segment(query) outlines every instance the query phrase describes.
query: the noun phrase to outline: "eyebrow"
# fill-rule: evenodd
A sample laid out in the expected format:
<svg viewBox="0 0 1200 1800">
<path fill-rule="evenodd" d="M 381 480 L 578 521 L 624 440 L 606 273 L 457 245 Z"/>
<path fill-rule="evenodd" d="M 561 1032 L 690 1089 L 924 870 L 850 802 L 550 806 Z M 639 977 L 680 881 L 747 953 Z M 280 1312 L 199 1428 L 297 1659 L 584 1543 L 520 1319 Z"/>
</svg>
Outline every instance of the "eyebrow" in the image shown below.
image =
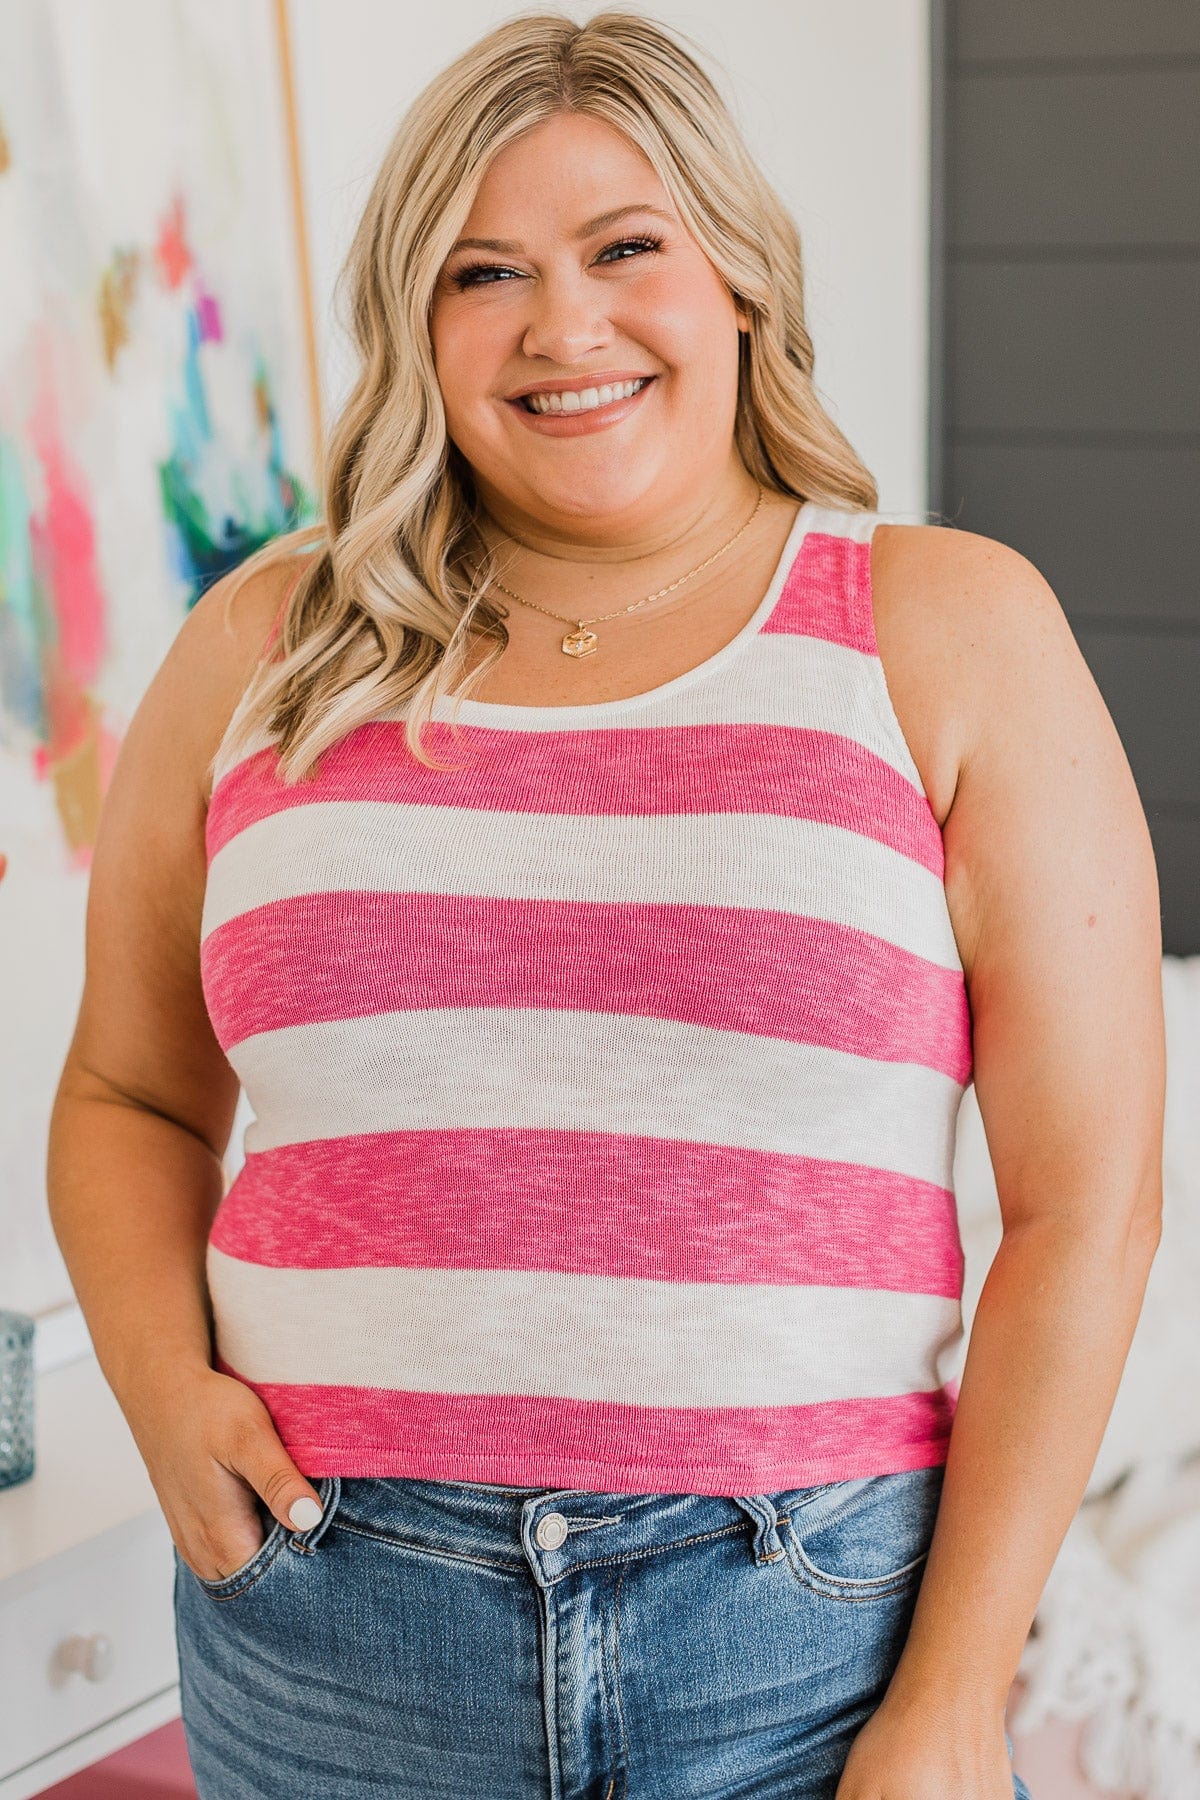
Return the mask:
<svg viewBox="0 0 1200 1800">
<path fill-rule="evenodd" d="M 575 241 L 583 241 L 617 220 L 632 213 L 651 213 L 671 223 L 676 222 L 673 216 L 662 209 L 650 204 L 633 204 L 609 210 L 584 223 L 574 234 Z M 490 250 L 502 253 L 521 254 L 523 246 L 515 241 L 475 237 L 465 237 L 456 242 L 449 254 L 453 255 L 460 250 L 468 248 Z"/>
</svg>

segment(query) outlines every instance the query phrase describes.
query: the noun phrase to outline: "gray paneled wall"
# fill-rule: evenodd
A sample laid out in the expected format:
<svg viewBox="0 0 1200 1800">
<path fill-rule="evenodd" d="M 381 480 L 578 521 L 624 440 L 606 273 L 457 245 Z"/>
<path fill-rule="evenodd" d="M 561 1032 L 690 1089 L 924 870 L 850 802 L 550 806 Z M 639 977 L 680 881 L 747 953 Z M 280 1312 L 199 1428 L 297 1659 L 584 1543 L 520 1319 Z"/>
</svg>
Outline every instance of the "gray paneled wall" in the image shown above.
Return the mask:
<svg viewBox="0 0 1200 1800">
<path fill-rule="evenodd" d="M 1125 744 L 1154 838 L 1162 897 L 1164 950 L 1182 955 L 1200 950 L 1200 0 L 943 0 L 935 6 L 934 277 L 933 503 L 953 524 L 1006 541 L 1030 557 L 1054 587 Z"/>
</svg>

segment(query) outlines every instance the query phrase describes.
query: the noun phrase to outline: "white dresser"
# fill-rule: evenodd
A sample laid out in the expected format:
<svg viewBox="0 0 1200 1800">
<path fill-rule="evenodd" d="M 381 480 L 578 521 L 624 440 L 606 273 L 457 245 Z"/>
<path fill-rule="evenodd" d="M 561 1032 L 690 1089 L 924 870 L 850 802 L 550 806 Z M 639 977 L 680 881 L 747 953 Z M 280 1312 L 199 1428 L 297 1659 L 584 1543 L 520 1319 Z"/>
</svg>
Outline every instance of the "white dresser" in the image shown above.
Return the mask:
<svg viewBox="0 0 1200 1800">
<path fill-rule="evenodd" d="M 179 1715 L 179 1695 L 172 1598 L 174 1571 L 171 1537 L 138 1449 L 95 1358 L 79 1308 L 73 1306 L 37 1320 L 36 1469 L 32 1480 L 0 1491 L 0 1800 L 25 1800 Z"/>
</svg>

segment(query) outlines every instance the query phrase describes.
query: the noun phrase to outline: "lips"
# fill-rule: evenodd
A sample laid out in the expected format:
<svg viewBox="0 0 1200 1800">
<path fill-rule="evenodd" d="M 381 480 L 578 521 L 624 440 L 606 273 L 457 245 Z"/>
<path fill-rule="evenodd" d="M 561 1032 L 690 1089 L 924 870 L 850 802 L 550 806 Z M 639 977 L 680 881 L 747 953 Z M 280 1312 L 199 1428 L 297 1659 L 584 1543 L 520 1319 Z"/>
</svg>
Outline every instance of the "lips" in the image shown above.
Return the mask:
<svg viewBox="0 0 1200 1800">
<path fill-rule="evenodd" d="M 513 408 L 521 427 L 539 438 L 556 440 L 589 437 L 622 427 L 628 418 L 646 404 L 656 384 L 656 378 L 634 377 L 643 383 L 632 396 L 617 398 L 596 407 L 536 411 L 516 398 L 505 402 Z"/>
</svg>

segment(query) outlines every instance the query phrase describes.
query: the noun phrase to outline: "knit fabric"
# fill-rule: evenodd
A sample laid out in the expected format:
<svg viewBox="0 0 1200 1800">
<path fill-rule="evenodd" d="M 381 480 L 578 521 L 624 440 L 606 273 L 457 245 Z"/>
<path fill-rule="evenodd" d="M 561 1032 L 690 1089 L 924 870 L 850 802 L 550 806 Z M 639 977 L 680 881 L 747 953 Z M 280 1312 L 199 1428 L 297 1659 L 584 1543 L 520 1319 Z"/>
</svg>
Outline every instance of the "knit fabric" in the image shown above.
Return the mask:
<svg viewBox="0 0 1200 1800">
<path fill-rule="evenodd" d="M 206 1254 L 218 1367 L 258 1392 L 301 1473 L 392 1476 L 623 1492 L 754 1493 L 943 1463 L 958 1387 L 942 1375 L 961 1343 L 963 1260 L 952 1181 L 956 1115 L 973 1066 L 966 987 L 946 902 L 942 835 L 892 706 L 874 636 L 869 545 L 879 514 L 801 506 L 766 595 L 737 637 L 698 667 L 634 698 L 550 708 L 463 701 L 456 739 L 442 698 L 429 742 L 457 770 L 430 771 L 407 752 L 401 711 L 357 727 L 323 753 L 314 778 L 285 786 L 269 738 L 218 764 L 207 824 L 208 875 L 201 930 L 202 987 L 215 1032 L 253 1107 L 241 1168 L 216 1213 Z"/>
</svg>

